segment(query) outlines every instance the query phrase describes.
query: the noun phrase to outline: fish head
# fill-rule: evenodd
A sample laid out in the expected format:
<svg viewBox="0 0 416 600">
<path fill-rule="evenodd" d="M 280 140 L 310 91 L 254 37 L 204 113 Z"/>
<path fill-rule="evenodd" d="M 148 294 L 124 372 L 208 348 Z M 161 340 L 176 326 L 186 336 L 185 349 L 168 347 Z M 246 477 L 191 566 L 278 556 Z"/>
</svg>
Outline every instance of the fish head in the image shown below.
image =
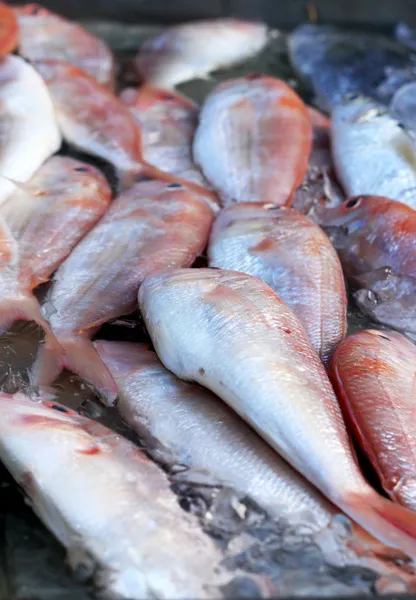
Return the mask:
<svg viewBox="0 0 416 600">
<path fill-rule="evenodd" d="M 367 226 L 368 220 L 371 216 L 372 201 L 375 197 L 371 196 L 361 195 L 359 196 L 351 197 L 344 201 L 341 205 L 331 208 L 322 208 L 317 216 L 318 224 L 325 229 L 343 228 L 345 232 L 350 233 L 355 232 Z"/>
<path fill-rule="evenodd" d="M 74 411 L 56 402 L 40 398 L 31 398 L 21 393 L 12 395 L 4 393 L 0 393 L 0 403 L 2 414 L 2 423 L 14 431 L 21 430 L 22 435 L 27 432 L 29 427 L 33 429 L 55 428 L 65 424 L 69 424 L 73 425 L 75 420 L 79 419 L 79 415 Z"/>
<path fill-rule="evenodd" d="M 341 122 L 350 125 L 358 124 L 370 121 L 375 118 L 385 115 L 387 111 L 385 108 L 374 100 L 360 93 L 346 93 L 335 107 L 332 114 L 332 117 L 335 124 Z"/>
<path fill-rule="evenodd" d="M 269 221 L 271 226 L 277 219 L 283 219 L 292 217 L 300 213 L 289 207 L 271 204 L 269 203 L 246 202 L 244 203 L 235 203 L 222 210 L 215 221 L 212 233 L 212 238 L 229 229 L 234 231 L 245 232 L 256 230 L 259 226 L 263 229 Z"/>
</svg>

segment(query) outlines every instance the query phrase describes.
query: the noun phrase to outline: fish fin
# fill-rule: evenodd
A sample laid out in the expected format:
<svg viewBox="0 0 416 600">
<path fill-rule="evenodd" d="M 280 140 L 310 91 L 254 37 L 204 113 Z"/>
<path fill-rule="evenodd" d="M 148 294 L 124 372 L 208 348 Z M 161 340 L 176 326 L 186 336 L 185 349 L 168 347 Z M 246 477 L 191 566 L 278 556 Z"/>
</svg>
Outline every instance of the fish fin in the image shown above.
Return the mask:
<svg viewBox="0 0 416 600">
<path fill-rule="evenodd" d="M 54 381 L 63 369 L 71 371 L 95 387 L 104 404 L 110 406 L 114 405 L 117 395 L 117 386 L 109 370 L 101 359 L 92 342 L 89 338 L 78 336 L 67 338 L 58 338 L 63 350 L 63 354 L 58 355 L 48 343 L 43 344 L 40 348 L 31 372 L 31 384 L 46 388 Z"/>
<path fill-rule="evenodd" d="M 416 559 L 416 513 L 379 495 L 376 491 L 370 488 L 368 493 L 364 495 L 352 493 L 338 505 L 360 525 L 388 546 L 399 549 L 413 560 Z"/>
</svg>

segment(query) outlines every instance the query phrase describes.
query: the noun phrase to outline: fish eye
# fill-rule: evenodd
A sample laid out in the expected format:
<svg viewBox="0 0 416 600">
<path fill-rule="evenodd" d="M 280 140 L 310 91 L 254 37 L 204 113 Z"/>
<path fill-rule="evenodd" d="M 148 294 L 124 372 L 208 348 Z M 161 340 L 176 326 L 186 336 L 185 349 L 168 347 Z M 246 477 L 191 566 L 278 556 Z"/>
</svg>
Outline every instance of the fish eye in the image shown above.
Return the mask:
<svg viewBox="0 0 416 600">
<path fill-rule="evenodd" d="M 163 100 L 167 101 L 171 101 L 175 100 L 175 97 L 172 95 L 168 94 L 164 94 L 162 97 Z"/>
<path fill-rule="evenodd" d="M 266 210 L 281 210 L 282 208 L 282 207 L 277 205 L 271 204 L 265 204 L 263 208 Z"/>
<path fill-rule="evenodd" d="M 391 341 L 389 337 L 385 336 L 386 335 L 379 334 L 379 337 L 390 342 Z"/>
<path fill-rule="evenodd" d="M 356 197 L 346 201 L 345 206 L 348 209 L 352 209 L 358 207 L 361 203 L 361 197 Z"/>
<path fill-rule="evenodd" d="M 45 407 L 46 406 L 59 412 L 65 413 L 69 413 L 70 411 L 63 406 L 58 404 L 52 403 L 45 403 Z"/>
<path fill-rule="evenodd" d="M 89 168 L 87 167 L 76 167 L 75 166 L 74 171 L 81 172 L 88 172 L 89 170 Z"/>
<path fill-rule="evenodd" d="M 263 74 L 259 73 L 254 73 L 247 76 L 246 75 L 246 79 L 250 80 L 254 80 L 259 79 L 263 77 Z"/>
<path fill-rule="evenodd" d="M 169 189 L 177 189 L 182 187 L 182 185 L 178 183 L 170 183 L 172 184 L 168 184 L 167 187 Z"/>
</svg>

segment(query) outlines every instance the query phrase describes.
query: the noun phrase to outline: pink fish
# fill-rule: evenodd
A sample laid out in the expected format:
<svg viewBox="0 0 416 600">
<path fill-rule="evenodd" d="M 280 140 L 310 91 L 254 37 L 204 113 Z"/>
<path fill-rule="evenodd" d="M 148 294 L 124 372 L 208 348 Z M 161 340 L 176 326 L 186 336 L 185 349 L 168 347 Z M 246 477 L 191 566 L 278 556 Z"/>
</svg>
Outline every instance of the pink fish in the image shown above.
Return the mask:
<svg viewBox="0 0 416 600">
<path fill-rule="evenodd" d="M 30 61 L 57 60 L 62 60 L 79 67 L 102 84 L 111 88 L 114 86 L 115 59 L 109 47 L 101 40 L 89 32 L 79 24 L 68 20 L 36 4 L 27 4 L 22 6 L 14 7 L 14 11 L 17 16 L 20 30 L 19 45 L 19 54 Z"/>
<path fill-rule="evenodd" d="M 0 56 L 4 56 L 14 51 L 17 45 L 19 36 L 19 25 L 15 15 L 13 9 L 3 2 L 0 2 Z"/>
<path fill-rule="evenodd" d="M 138 287 L 147 274 L 160 269 L 191 265 L 206 246 L 214 215 L 203 199 L 194 192 L 176 184 L 169 184 L 159 181 L 143 181 L 115 199 L 98 225 L 84 238 L 58 270 L 44 307 L 44 313 L 65 352 L 64 356 L 59 355 L 46 345 L 41 346 L 33 371 L 33 382 L 38 385 L 49 385 L 65 367 L 93 383 L 108 402 L 113 402 L 117 394 L 116 384 L 94 349 L 91 338 L 100 326 L 107 321 L 131 312 L 136 309 Z"/>
<path fill-rule="evenodd" d="M 208 252 L 210 266 L 244 272 L 264 280 L 294 312 L 303 325 L 322 361 L 326 364 L 333 351 L 345 335 L 347 325 L 346 316 L 347 302 L 342 268 L 336 252 L 325 233 L 307 217 L 290 208 L 254 203 L 242 203 L 229 206 L 219 214 L 212 231 Z"/>
<path fill-rule="evenodd" d="M 136 69 L 145 82 L 160 88 L 171 89 L 177 85 L 196 78 L 206 77 L 210 72 L 242 62 L 255 55 L 264 48 L 269 39 L 266 24 L 228 18 L 222 19 L 198 21 L 172 26 L 156 36 L 144 42 L 135 60 Z"/>
<path fill-rule="evenodd" d="M 397 332 L 366 330 L 348 337 L 338 348 L 331 363 L 331 376 L 341 404 L 357 440 L 362 449 L 366 453 L 378 474 L 384 489 L 392 499 L 411 509 L 416 511 L 416 345 Z"/>
<path fill-rule="evenodd" d="M 312 141 L 312 126 L 306 107 L 298 95 L 284 81 L 265 75 L 250 75 L 220 84 L 208 97 L 202 107 L 193 146 L 194 158 L 208 180 L 217 191 L 224 205 L 234 202 L 257 202 L 281 205 L 291 203 L 296 189 L 302 182 L 306 172 Z"/>
</svg>

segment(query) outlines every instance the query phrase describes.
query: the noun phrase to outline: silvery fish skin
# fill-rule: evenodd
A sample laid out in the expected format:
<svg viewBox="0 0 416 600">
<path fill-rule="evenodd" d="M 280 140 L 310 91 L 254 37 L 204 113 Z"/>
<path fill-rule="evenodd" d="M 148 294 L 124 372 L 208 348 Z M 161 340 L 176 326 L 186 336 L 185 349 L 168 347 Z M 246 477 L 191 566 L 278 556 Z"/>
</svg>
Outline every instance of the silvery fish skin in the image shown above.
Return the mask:
<svg viewBox="0 0 416 600">
<path fill-rule="evenodd" d="M 195 103 L 184 96 L 145 85 L 139 88 L 127 88 L 120 93 L 120 98 L 129 108 L 139 125 L 141 130 L 143 158 L 147 163 L 177 176 L 185 181 L 193 182 L 207 189 L 212 189 L 210 185 L 194 163 L 192 155 L 192 141 L 198 120 L 199 108 Z M 213 202 L 211 207 L 218 211 L 218 202 Z"/>
<path fill-rule="evenodd" d="M 37 321 L 43 327 L 48 326 L 42 318 L 39 305 L 31 291 L 40 284 L 46 282 L 80 240 L 96 223 L 106 210 L 111 199 L 111 189 L 104 177 L 97 169 L 80 161 L 60 156 L 55 156 L 48 160 L 26 184 L 18 188 L 0 208 L 0 219 L 3 219 L 16 243 L 14 259 L 8 270 L 1 275 L 2 285 L 2 293 L 0 299 L 0 331 L 8 330 L 16 317 Z"/>
<path fill-rule="evenodd" d="M 318 530 L 328 525 L 334 513 L 334 508 L 311 486 L 277 455 L 232 411 L 218 398 L 206 389 L 180 380 L 163 366 L 156 354 L 145 345 L 122 342 L 98 341 L 94 346 L 117 382 L 119 393 L 117 408 L 123 418 L 139 435 L 154 458 L 170 467 L 181 464 L 189 473 L 180 474 L 192 480 L 193 473 L 204 473 L 215 481 L 231 486 L 239 492 L 255 501 L 274 518 L 287 518 L 293 523 L 302 523 L 312 530 Z"/>
<path fill-rule="evenodd" d="M 40 61 L 52 59 L 62 60 L 77 66 L 101 83 L 111 88 L 114 86 L 114 78 L 115 62 L 113 54 L 105 42 L 93 35 L 78 23 L 70 21 L 36 4 L 27 4 L 22 6 L 12 7 L 18 19 L 19 29 L 19 54 L 30 61 Z"/>
<path fill-rule="evenodd" d="M 316 100 L 321 108 L 330 112 L 347 94 L 357 93 L 376 98 L 387 103 L 402 81 L 396 77 L 398 73 L 404 73 L 416 68 L 416 55 L 412 55 L 402 46 L 382 36 L 365 33 L 342 31 L 333 26 L 306 24 L 296 28 L 289 37 L 289 54 L 292 65 L 311 86 L 316 96 Z"/>
<path fill-rule="evenodd" d="M 228 18 L 223 19 L 207 20 L 191 22 L 170 27 L 155 37 L 145 41 L 141 47 L 135 61 L 136 69 L 145 82 L 160 88 L 171 89 L 180 84 L 196 78 L 206 77 L 210 72 L 236 64 L 241 63 L 260 52 L 265 46 L 268 40 L 268 33 L 266 24 Z"/>
<path fill-rule="evenodd" d="M 255 276 L 267 283 L 298 317 L 322 361 L 326 364 L 335 348 L 345 336 L 347 323 L 346 318 L 347 301 L 341 264 L 333 247 L 325 233 L 307 217 L 290 208 L 252 203 L 240 203 L 224 209 L 217 218 L 212 231 L 208 250 L 209 266 L 239 271 Z"/>
<path fill-rule="evenodd" d="M 415 434 L 416 398 L 415 374 L 416 370 L 416 345 L 397 332 L 368 330 L 359 332 L 349 337 L 338 347 L 331 363 L 331 377 L 341 404 L 350 422 L 357 441 L 370 460 L 379 476 L 384 489 L 392 499 L 415 511 L 416 507 L 416 438 Z"/>
<path fill-rule="evenodd" d="M 254 74 L 225 82 L 216 87 L 203 104 L 193 146 L 194 159 L 201 168 L 206 178 L 218 192 L 222 203 L 226 206 L 233 202 L 258 202 L 282 205 L 291 203 L 296 188 L 301 184 L 306 172 L 312 141 L 312 125 L 305 105 L 298 95 L 282 80 L 270 76 Z"/>
<path fill-rule="evenodd" d="M 113 599 L 138 600 L 144 598 L 210 598 L 210 593 L 206 586 L 220 583 L 221 571 L 216 572 L 220 559 L 220 552 L 202 531 L 196 519 L 181 509 L 165 474 L 134 445 L 109 429 L 56 403 L 34 401 L 20 394 L 13 396 L 0 393 L 1 418 L 0 429 L 0 456 L 5 465 L 26 493 L 36 514 L 68 550 L 68 559 L 72 569 L 84 565 L 95 571 L 95 582 L 99 596 Z"/>
<path fill-rule="evenodd" d="M 94 229 L 82 240 L 56 272 L 52 286 L 44 304 L 43 312 L 65 351 L 65 356 L 58 355 L 45 344 L 40 348 L 32 375 L 33 384 L 44 386 L 49 385 L 65 367 L 83 377 L 95 386 L 108 403 L 112 403 L 118 394 L 115 382 L 95 351 L 90 338 L 104 322 L 135 311 L 138 288 L 143 278 L 151 272 L 161 269 L 190 266 L 206 247 L 214 215 L 202 198 L 190 190 L 176 184 L 169 184 L 159 181 L 142 181 L 115 199 L 105 215 Z"/>
<path fill-rule="evenodd" d="M 335 108 L 332 114 L 332 148 L 337 175 L 345 191 L 348 196 L 366 195 L 383 196 L 399 201 L 416 209 L 416 140 L 392 115 L 373 100 L 359 96 L 347 100 Z"/>
<path fill-rule="evenodd" d="M 297 318 L 266 284 L 256 278 L 238 272 L 206 269 L 180 269 L 169 272 L 156 274 L 145 279 L 139 291 L 139 303 L 147 328 L 159 357 L 167 368 L 183 379 L 197 382 L 213 391 L 235 410 L 286 460 L 324 493 L 327 497 L 378 539 L 414 558 L 416 554 L 416 514 L 380 496 L 365 480 L 358 467 L 335 394 L 322 364 Z"/>
<path fill-rule="evenodd" d="M 61 137 L 56 119 L 54 108 L 46 87 L 36 70 L 21 58 L 13 55 L 9 55 L 0 62 L 0 204 L 9 197 L 15 188 L 12 182 L 22 183 L 28 181 L 40 167 L 42 163 L 58 150 L 61 144 Z"/>
<path fill-rule="evenodd" d="M 397 91 L 392 100 L 390 107 L 390 109 L 393 115 L 416 135 L 416 81 L 403 86 Z"/>
<path fill-rule="evenodd" d="M 308 106 L 307 108 L 313 129 L 312 148 L 309 158 L 307 170 L 301 185 L 296 189 L 292 206 L 315 221 L 317 213 L 324 209 L 341 204 L 344 200 L 345 196 L 336 178 L 331 149 L 331 124 L 329 119 L 315 108 Z"/>
<path fill-rule="evenodd" d="M 19 26 L 13 9 L 3 2 L 0 2 L 0 56 L 3 57 L 15 50 L 18 42 L 19 32 Z"/>
<path fill-rule="evenodd" d="M 383 197 L 359 196 L 348 199 L 342 206 L 321 213 L 320 224 L 328 233 L 331 240 L 339 254 L 345 275 L 353 287 L 357 290 L 354 295 L 359 307 L 377 321 L 416 337 L 416 211 L 401 203 Z"/>
</svg>

